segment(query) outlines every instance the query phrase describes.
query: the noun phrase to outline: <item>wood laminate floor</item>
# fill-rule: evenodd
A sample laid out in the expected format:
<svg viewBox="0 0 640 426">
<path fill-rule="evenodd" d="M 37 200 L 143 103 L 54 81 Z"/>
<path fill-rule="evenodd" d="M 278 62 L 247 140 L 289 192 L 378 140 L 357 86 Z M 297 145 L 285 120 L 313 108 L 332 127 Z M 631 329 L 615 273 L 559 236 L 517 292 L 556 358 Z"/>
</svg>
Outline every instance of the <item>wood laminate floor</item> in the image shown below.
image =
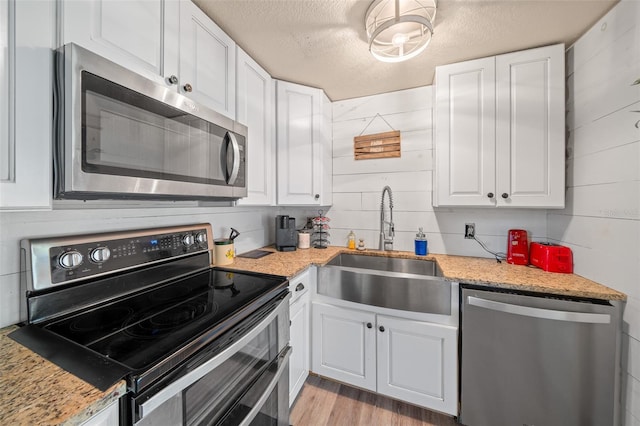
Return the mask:
<svg viewBox="0 0 640 426">
<path fill-rule="evenodd" d="M 401 426 L 423 426 L 427 425 L 440 426 L 453 426 L 457 424 L 454 418 L 391 399 L 383 396 L 354 388 L 316 376 L 309 376 L 291 411 L 290 419 L 292 426 Z"/>
</svg>

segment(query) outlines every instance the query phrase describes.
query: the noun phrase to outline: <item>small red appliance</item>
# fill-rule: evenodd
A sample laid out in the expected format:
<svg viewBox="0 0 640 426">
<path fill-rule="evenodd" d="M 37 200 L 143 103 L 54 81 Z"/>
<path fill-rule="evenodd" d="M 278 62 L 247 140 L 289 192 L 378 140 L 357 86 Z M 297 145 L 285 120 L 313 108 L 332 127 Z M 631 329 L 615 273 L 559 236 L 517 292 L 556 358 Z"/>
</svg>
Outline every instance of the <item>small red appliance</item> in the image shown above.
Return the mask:
<svg viewBox="0 0 640 426">
<path fill-rule="evenodd" d="M 529 256 L 527 230 L 511 229 L 508 232 L 507 264 L 528 265 L 529 263 Z"/>
<path fill-rule="evenodd" d="M 572 252 L 570 248 L 565 246 L 548 243 L 531 242 L 530 256 L 531 264 L 548 272 L 569 273 L 573 272 Z"/>
</svg>

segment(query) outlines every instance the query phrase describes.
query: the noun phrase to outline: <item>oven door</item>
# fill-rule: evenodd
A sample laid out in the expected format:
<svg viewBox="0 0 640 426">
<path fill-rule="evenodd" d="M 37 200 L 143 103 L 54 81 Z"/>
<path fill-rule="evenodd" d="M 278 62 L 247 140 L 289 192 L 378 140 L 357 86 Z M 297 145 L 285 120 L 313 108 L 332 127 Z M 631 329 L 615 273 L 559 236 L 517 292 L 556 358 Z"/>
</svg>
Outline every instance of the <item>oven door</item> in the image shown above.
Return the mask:
<svg viewBox="0 0 640 426">
<path fill-rule="evenodd" d="M 181 368 L 180 376 L 164 382 L 133 398 L 134 425 L 206 425 L 217 424 L 288 425 L 289 417 L 288 398 L 289 320 L 288 305 L 289 295 L 283 299 L 273 302 L 277 306 L 247 332 L 236 338 L 229 346 L 205 359 L 198 359 L 196 364 Z M 252 321 L 251 316 L 244 323 Z M 235 334 L 233 329 L 228 334 Z"/>
</svg>

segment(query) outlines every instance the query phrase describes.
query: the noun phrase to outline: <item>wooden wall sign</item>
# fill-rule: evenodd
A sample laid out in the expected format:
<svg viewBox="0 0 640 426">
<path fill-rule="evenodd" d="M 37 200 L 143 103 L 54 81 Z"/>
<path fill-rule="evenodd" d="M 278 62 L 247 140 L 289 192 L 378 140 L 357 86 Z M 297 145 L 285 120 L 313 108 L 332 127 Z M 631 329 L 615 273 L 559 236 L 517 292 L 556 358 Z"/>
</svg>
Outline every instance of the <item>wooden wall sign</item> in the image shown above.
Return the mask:
<svg viewBox="0 0 640 426">
<path fill-rule="evenodd" d="M 401 140 L 400 131 L 391 131 L 389 132 L 358 136 L 354 137 L 354 154 L 355 160 L 383 158 L 401 157 Z"/>
</svg>

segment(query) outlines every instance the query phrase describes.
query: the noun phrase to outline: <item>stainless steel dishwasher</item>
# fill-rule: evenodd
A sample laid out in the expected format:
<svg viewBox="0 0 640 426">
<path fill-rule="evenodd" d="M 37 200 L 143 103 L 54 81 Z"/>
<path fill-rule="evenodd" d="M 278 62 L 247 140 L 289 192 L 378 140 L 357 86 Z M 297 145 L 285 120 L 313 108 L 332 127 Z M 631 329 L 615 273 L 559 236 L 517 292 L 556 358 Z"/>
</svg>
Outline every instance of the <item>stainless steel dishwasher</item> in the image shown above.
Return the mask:
<svg viewBox="0 0 640 426">
<path fill-rule="evenodd" d="M 506 293 L 481 290 L 468 285 L 461 288 L 461 316 L 460 423 L 471 426 L 560 426 L 619 425 L 619 385 L 621 306 L 619 302 L 574 299 L 553 297 L 535 297 L 530 294 L 512 292 Z"/>
</svg>

